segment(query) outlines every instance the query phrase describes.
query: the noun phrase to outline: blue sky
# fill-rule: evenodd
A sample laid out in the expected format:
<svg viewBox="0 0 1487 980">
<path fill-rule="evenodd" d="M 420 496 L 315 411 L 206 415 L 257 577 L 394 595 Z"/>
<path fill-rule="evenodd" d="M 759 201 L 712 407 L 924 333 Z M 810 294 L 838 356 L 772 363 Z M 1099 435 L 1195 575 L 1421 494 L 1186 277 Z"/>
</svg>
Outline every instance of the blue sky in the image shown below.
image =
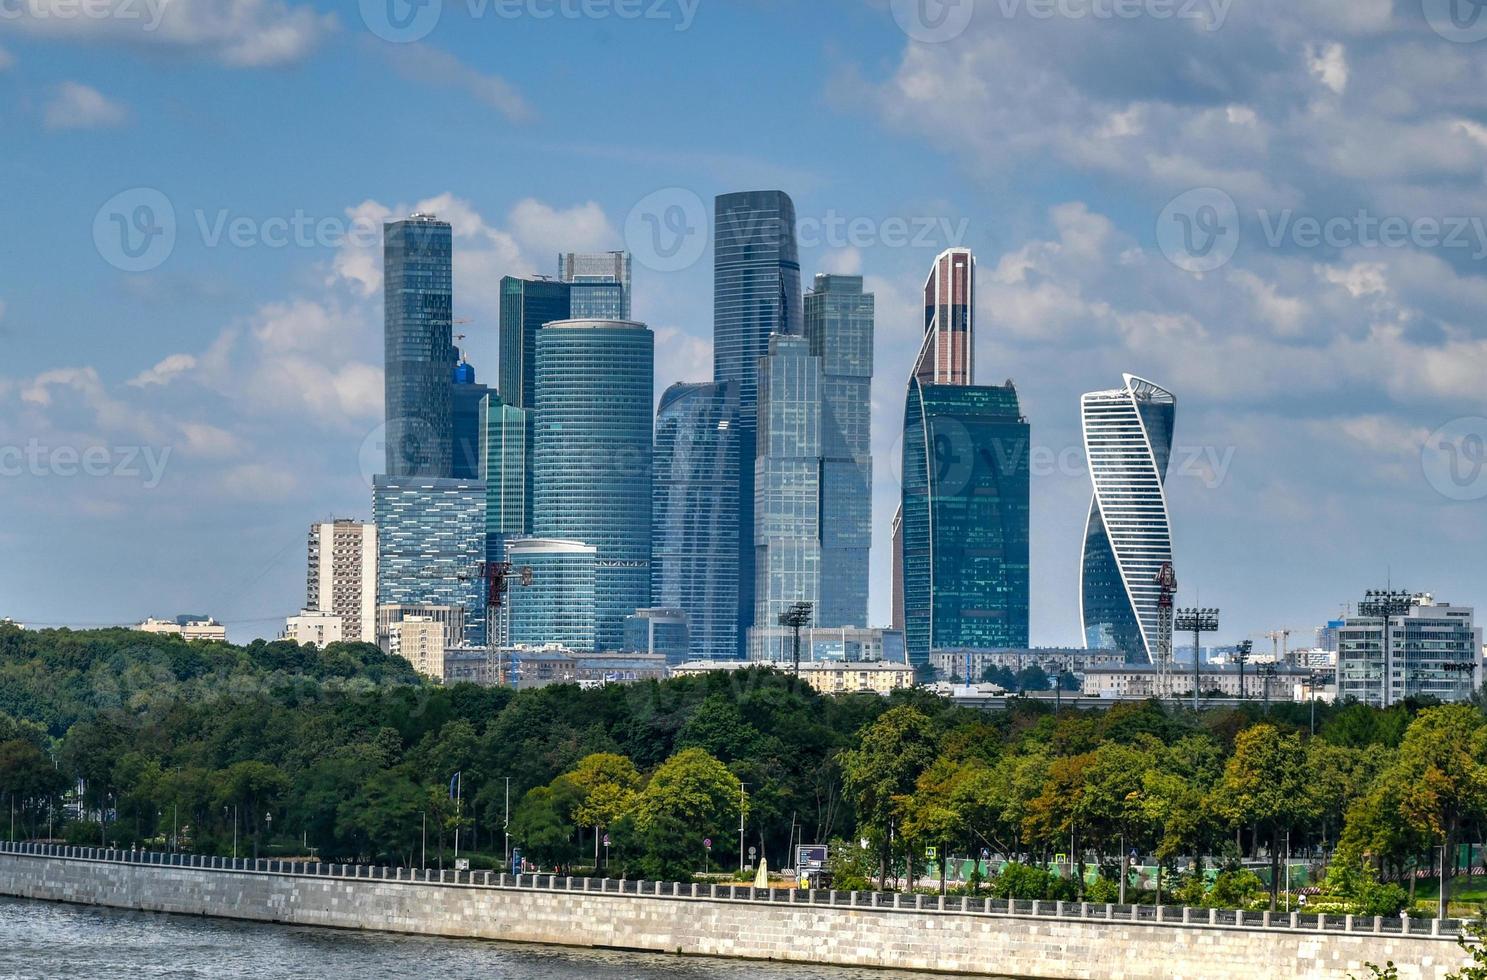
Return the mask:
<svg viewBox="0 0 1487 980">
<path fill-rule="evenodd" d="M 85 17 L 65 0 L 0 0 L 0 168 L 11 234 L 0 237 L 0 555 L 0 614 L 35 623 L 111 623 L 186 610 L 213 612 L 240 639 L 273 634 L 303 599 L 304 535 L 311 520 L 369 512 L 365 459 L 381 415 L 380 260 L 365 231 L 420 204 L 456 223 L 456 309 L 481 378 L 495 380 L 496 281 L 505 273 L 550 272 L 560 248 L 637 248 L 635 312 L 658 332 L 658 387 L 710 375 L 711 256 L 674 270 L 625 233 L 654 202 L 689 205 L 725 191 L 779 186 L 793 195 L 802 220 L 803 272 L 861 271 L 878 297 L 873 622 L 887 621 L 887 547 L 903 381 L 921 328 L 914 297 L 937 250 L 968 243 L 980 259 L 978 378 L 1016 381 L 1034 432 L 1033 642 L 1078 641 L 1077 566 L 1089 488 L 1078 447 L 1078 396 L 1138 372 L 1177 392 L 1179 450 L 1169 487 L 1183 600 L 1225 607 L 1224 641 L 1285 627 L 1304 632 L 1385 580 L 1463 603 L 1487 599 L 1483 561 L 1487 262 L 1487 40 L 1443 17 L 1447 0 L 998 0 L 944 7 L 944 27 L 929 26 L 940 0 L 643 0 L 450 0 L 424 7 L 234 0 L 96 0 Z M 132 264 L 115 244 L 143 201 L 173 216 L 174 242 Z M 412 32 L 391 29 L 387 11 L 409 15 Z M 312 232 L 272 244 L 296 220 Z"/>
</svg>

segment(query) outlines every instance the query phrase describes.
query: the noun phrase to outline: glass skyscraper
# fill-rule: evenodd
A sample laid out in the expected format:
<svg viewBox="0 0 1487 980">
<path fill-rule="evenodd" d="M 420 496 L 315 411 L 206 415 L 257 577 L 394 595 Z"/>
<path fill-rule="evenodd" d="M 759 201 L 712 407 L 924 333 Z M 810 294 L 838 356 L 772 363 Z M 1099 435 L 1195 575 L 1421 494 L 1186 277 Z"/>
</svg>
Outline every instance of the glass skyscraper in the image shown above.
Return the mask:
<svg viewBox="0 0 1487 980">
<path fill-rule="evenodd" d="M 769 338 L 774 334 L 801 335 L 802 303 L 795 209 L 791 198 L 782 191 L 755 191 L 721 195 L 715 201 L 714 240 L 714 381 L 738 384 L 740 452 L 741 456 L 739 506 L 739 655 L 746 653 L 746 627 L 752 625 L 754 613 L 754 470 L 749 461 L 754 460 L 759 360 L 767 353 Z"/>
<path fill-rule="evenodd" d="M 461 358 L 453 370 L 452 405 L 452 475 L 454 479 L 475 480 L 481 479 L 481 460 L 483 437 L 481 422 L 481 406 L 490 389 L 477 382 L 474 368 Z"/>
<path fill-rule="evenodd" d="M 596 641 L 600 650 L 621 649 L 625 617 L 649 605 L 652 502 L 652 407 L 654 403 L 654 337 L 643 323 L 606 320 L 569 320 L 550 323 L 538 331 L 533 446 L 533 533 L 540 537 L 581 541 L 596 548 Z"/>
<path fill-rule="evenodd" d="M 695 658 L 733 659 L 738 653 L 739 457 L 737 386 L 731 383 L 674 384 L 662 395 L 655 424 L 652 560 L 652 595 L 655 605 L 682 610 L 688 617 L 691 655 Z"/>
<path fill-rule="evenodd" d="M 902 515 L 904 617 L 909 660 L 917 666 L 928 662 L 930 651 L 947 648 L 999 649 L 1027 647 L 1029 632 L 1029 427 L 1020 410 L 1014 386 L 924 385 L 916 378 L 910 380 L 904 425 Z"/>
<path fill-rule="evenodd" d="M 1161 587 L 1156 579 L 1164 564 L 1173 562 L 1170 523 L 1164 488 L 1175 424 L 1175 398 L 1172 393 L 1144 379 L 1126 373 L 1122 388 L 1085 394 L 1081 400 L 1082 429 L 1094 491 L 1087 521 L 1080 582 L 1082 624 L 1086 648 L 1119 650 L 1132 662 L 1155 662 Z"/>
<path fill-rule="evenodd" d="M 599 253 L 565 253 L 559 256 L 559 280 L 569 285 L 571 300 L 571 319 L 631 320 L 631 283 L 632 257 L 626 250 Z"/>
<path fill-rule="evenodd" d="M 819 602 L 813 620 L 818 627 L 866 626 L 871 535 L 871 496 L 872 474 L 870 428 L 875 302 L 873 294 L 864 292 L 861 276 L 816 275 L 814 290 L 804 298 L 804 329 L 812 354 L 821 360 L 821 576 Z"/>
<path fill-rule="evenodd" d="M 811 354 L 810 345 L 805 337 L 776 335 L 770 338 L 768 353 L 759 364 L 758 453 L 755 462 L 755 524 L 756 580 L 754 625 L 763 629 L 777 625 L 780 615 L 797 602 L 809 602 L 814 609 L 820 602 L 821 558 L 821 360 Z"/>
<path fill-rule="evenodd" d="M 377 605 L 435 605 L 465 608 L 465 642 L 473 646 L 485 643 L 485 590 L 478 566 L 485 558 L 486 512 L 486 486 L 480 482 L 418 477 L 374 476 L 373 513 L 377 531 Z"/>
<path fill-rule="evenodd" d="M 595 620 L 596 594 L 596 548 L 581 542 L 531 538 L 508 541 L 507 554 L 513 567 L 507 591 L 510 645 L 542 646 L 557 643 L 574 651 L 591 652 L 596 649 Z"/>
<path fill-rule="evenodd" d="M 505 540 L 530 534 L 530 516 L 525 493 L 528 459 L 526 452 L 527 412 L 504 404 L 498 393 L 490 392 L 480 403 L 480 428 L 484 436 L 481 449 L 480 478 L 486 485 L 486 559 L 493 562 L 503 560 Z"/>
<path fill-rule="evenodd" d="M 388 475 L 446 478 L 452 475 L 452 401 L 450 373 L 455 361 L 452 332 L 452 303 L 451 226 L 431 214 L 417 213 L 406 219 L 384 225 L 384 320 L 386 467 Z"/>
<path fill-rule="evenodd" d="M 544 278 L 523 279 L 514 277 L 505 277 L 501 280 L 498 389 L 506 405 L 531 411 L 535 406 L 536 366 L 536 339 L 538 330 L 548 322 L 571 319 L 571 297 L 569 284 Z"/>
</svg>

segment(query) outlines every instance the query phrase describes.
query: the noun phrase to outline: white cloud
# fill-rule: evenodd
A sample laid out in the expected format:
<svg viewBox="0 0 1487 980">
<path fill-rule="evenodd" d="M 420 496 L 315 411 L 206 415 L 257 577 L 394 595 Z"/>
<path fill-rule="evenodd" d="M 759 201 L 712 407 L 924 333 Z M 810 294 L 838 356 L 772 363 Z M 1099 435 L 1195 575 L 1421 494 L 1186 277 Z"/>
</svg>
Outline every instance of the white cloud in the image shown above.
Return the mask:
<svg viewBox="0 0 1487 980">
<path fill-rule="evenodd" d="M 278 0 L 92 0 L 87 6 L 90 15 L 80 17 L 76 0 L 28 0 L 15 6 L 14 16 L 5 21 L 10 28 L 58 41 L 105 42 L 144 47 L 161 47 L 200 55 L 231 67 L 264 67 L 297 61 L 305 57 L 325 36 L 337 27 L 334 15 L 322 15 L 310 7 Z"/>
<path fill-rule="evenodd" d="M 196 357 L 190 354 L 178 353 L 166 357 L 150 368 L 138 374 L 127 382 L 130 386 L 137 387 L 162 386 L 168 384 L 177 377 L 196 368 L 198 362 Z"/>
<path fill-rule="evenodd" d="M 116 127 L 127 123 L 130 114 L 125 106 L 108 98 L 96 89 L 78 82 L 66 81 L 58 85 L 44 108 L 44 121 L 47 128 L 54 130 L 91 129 Z"/>
<path fill-rule="evenodd" d="M 861 250 L 851 246 L 832 250 L 821 261 L 822 272 L 845 275 L 861 275 L 863 262 Z"/>
<path fill-rule="evenodd" d="M 535 115 L 531 106 L 509 82 L 499 76 L 483 73 L 465 64 L 452 54 L 421 43 L 378 45 L 397 72 L 407 79 L 431 85 L 459 90 L 477 101 L 495 109 L 509 120 L 516 122 L 527 121 Z"/>
<path fill-rule="evenodd" d="M 1347 86 L 1348 78 L 1348 66 L 1344 46 L 1340 43 L 1334 42 L 1326 44 L 1307 44 L 1306 49 L 1306 58 L 1309 69 L 1315 78 L 1335 94 L 1342 95 Z"/>
<path fill-rule="evenodd" d="M 591 202 L 565 209 L 558 209 L 534 199 L 528 198 L 517 203 L 508 218 L 512 234 L 527 252 L 543 257 L 545 268 L 555 267 L 558 254 L 564 250 L 589 251 L 618 247 L 621 238 L 597 203 Z"/>
</svg>

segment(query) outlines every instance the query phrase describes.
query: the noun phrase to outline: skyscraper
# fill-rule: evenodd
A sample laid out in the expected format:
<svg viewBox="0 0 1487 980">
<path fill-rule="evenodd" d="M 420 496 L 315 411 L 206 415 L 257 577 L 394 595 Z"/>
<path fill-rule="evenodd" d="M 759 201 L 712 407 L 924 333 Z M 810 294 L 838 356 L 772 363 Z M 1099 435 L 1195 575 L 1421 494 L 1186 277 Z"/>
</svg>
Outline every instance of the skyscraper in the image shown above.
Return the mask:
<svg viewBox="0 0 1487 980">
<path fill-rule="evenodd" d="M 506 405 L 497 392 L 488 392 L 482 400 L 480 407 L 480 429 L 483 434 L 479 475 L 486 487 L 486 555 L 489 562 L 504 560 L 504 541 L 530 534 L 530 513 L 526 496 L 528 461 L 526 442 L 528 412 Z"/>
<path fill-rule="evenodd" d="M 927 663 L 932 650 L 952 648 L 994 649 L 1027 647 L 1029 630 L 1029 554 L 1030 452 L 1028 423 L 1021 415 L 1014 386 L 926 385 L 916 377 L 910 379 L 904 426 L 901 518 L 903 610 L 909 659 L 916 666 Z"/>
<path fill-rule="evenodd" d="M 376 643 L 377 538 L 375 525 L 358 521 L 338 519 L 332 522 L 317 523 L 311 526 L 308 539 L 307 595 L 305 609 L 333 614 L 341 618 L 341 636 L 348 642 Z"/>
<path fill-rule="evenodd" d="M 754 616 L 754 468 L 758 362 L 767 352 L 769 336 L 801 334 L 801 288 L 794 205 L 789 196 L 780 190 L 726 194 L 716 198 L 714 230 L 714 381 L 738 384 L 740 457 L 739 529 L 739 655 L 746 651 L 744 634 Z"/>
<path fill-rule="evenodd" d="M 384 225 L 384 304 L 386 467 L 388 475 L 444 478 L 452 475 L 452 403 L 450 371 L 455 362 L 452 334 L 451 226 L 431 214 L 417 213 L 406 219 Z"/>
<path fill-rule="evenodd" d="M 975 262 L 971 249 L 956 247 L 942 252 L 935 260 L 924 287 L 925 331 L 913 374 L 923 384 L 969 385 L 974 383 Z"/>
<path fill-rule="evenodd" d="M 622 646 L 624 618 L 650 603 L 650 576 L 652 485 L 652 406 L 654 402 L 654 337 L 643 323 L 606 320 L 568 320 L 548 323 L 537 334 L 536 394 L 533 445 L 533 533 L 540 537 L 580 541 L 595 547 L 596 641 L 599 649 L 616 650 Z"/>
<path fill-rule="evenodd" d="M 754 626 L 763 630 L 776 625 L 780 616 L 795 603 L 808 602 L 815 608 L 821 600 L 821 359 L 812 355 L 809 340 L 799 336 L 776 335 L 770 338 L 767 356 L 760 359 L 758 374 L 758 452 L 755 462 L 755 527 L 756 577 Z"/>
<path fill-rule="evenodd" d="M 864 291 L 861 276 L 816 275 L 814 290 L 804 298 L 804 328 L 812 354 L 821 360 L 821 464 L 820 487 L 821 578 L 819 603 L 813 620 L 818 627 L 867 625 L 869 555 L 871 544 L 871 497 L 872 471 L 870 425 L 873 364 L 875 297 Z"/>
<path fill-rule="evenodd" d="M 1173 561 L 1170 524 L 1164 487 L 1175 424 L 1175 398 L 1171 392 L 1128 373 L 1121 388 L 1084 394 L 1081 401 L 1083 435 L 1094 491 L 1087 522 L 1081 570 L 1081 616 L 1086 648 L 1119 650 L 1134 662 L 1155 662 L 1160 588 L 1156 579 L 1163 565 Z"/>
<path fill-rule="evenodd" d="M 485 559 L 486 489 L 481 482 L 419 477 L 374 476 L 373 485 L 373 510 L 377 531 L 377 605 L 432 605 L 465 608 L 464 639 L 468 645 L 482 645 L 485 641 L 485 590 L 478 566 Z"/>
<path fill-rule="evenodd" d="M 514 568 L 508 588 L 509 643 L 513 645 L 543 646 L 549 644 L 559 644 L 575 651 L 589 652 L 596 649 L 595 617 L 596 601 L 596 548 L 581 542 L 534 538 L 509 541 L 506 553 Z"/>
<path fill-rule="evenodd" d="M 535 407 L 536 363 L 536 339 L 538 331 L 545 323 L 571 319 L 571 292 L 568 284 L 541 277 L 526 279 L 508 276 L 501 279 L 498 389 L 505 404 L 530 411 Z"/>
<path fill-rule="evenodd" d="M 474 480 L 481 479 L 480 469 L 483 438 L 481 423 L 481 404 L 491 389 L 477 382 L 474 368 L 461 356 L 453 371 L 451 396 L 452 402 L 452 475 L 454 479 Z"/>
<path fill-rule="evenodd" d="M 658 606 L 682 610 L 688 616 L 691 656 L 704 659 L 733 659 L 738 652 L 739 452 L 737 385 L 726 383 L 674 384 L 662 395 L 655 424 L 652 559 L 652 601 Z"/>
<path fill-rule="evenodd" d="M 569 285 L 571 300 L 570 318 L 586 319 L 631 320 L 631 281 L 632 257 L 626 250 L 599 253 L 563 253 L 559 258 L 559 280 Z"/>
</svg>

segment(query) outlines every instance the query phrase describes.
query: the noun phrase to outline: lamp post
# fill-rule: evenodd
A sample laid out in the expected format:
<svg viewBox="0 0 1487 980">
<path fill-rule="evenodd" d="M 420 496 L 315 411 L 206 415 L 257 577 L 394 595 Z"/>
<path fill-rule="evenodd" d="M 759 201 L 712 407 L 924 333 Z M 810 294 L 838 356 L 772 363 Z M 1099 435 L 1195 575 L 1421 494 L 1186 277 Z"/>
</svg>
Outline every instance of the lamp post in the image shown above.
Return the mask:
<svg viewBox="0 0 1487 980">
<path fill-rule="evenodd" d="M 1196 712 L 1200 708 L 1201 685 L 1201 656 L 1200 652 L 1201 634 L 1205 632 L 1216 632 L 1219 627 L 1219 609 L 1190 607 L 1177 610 L 1174 619 L 1174 630 L 1191 631 L 1194 639 L 1193 650 L 1194 661 L 1193 676 L 1193 707 Z"/>
<path fill-rule="evenodd" d="M 1252 641 L 1244 640 L 1237 645 L 1233 658 L 1238 666 L 1238 700 L 1244 700 L 1246 695 L 1245 686 L 1245 677 L 1244 668 L 1252 653 L 1253 646 Z"/>
<path fill-rule="evenodd" d="M 1365 593 L 1364 601 L 1358 604 L 1359 616 L 1380 618 L 1382 622 L 1381 642 L 1382 681 L 1379 706 L 1388 708 L 1392 703 L 1392 669 L 1393 663 L 1391 639 L 1392 618 L 1406 614 L 1413 604 L 1413 597 L 1406 591 L 1392 590 L 1370 590 Z"/>
</svg>

